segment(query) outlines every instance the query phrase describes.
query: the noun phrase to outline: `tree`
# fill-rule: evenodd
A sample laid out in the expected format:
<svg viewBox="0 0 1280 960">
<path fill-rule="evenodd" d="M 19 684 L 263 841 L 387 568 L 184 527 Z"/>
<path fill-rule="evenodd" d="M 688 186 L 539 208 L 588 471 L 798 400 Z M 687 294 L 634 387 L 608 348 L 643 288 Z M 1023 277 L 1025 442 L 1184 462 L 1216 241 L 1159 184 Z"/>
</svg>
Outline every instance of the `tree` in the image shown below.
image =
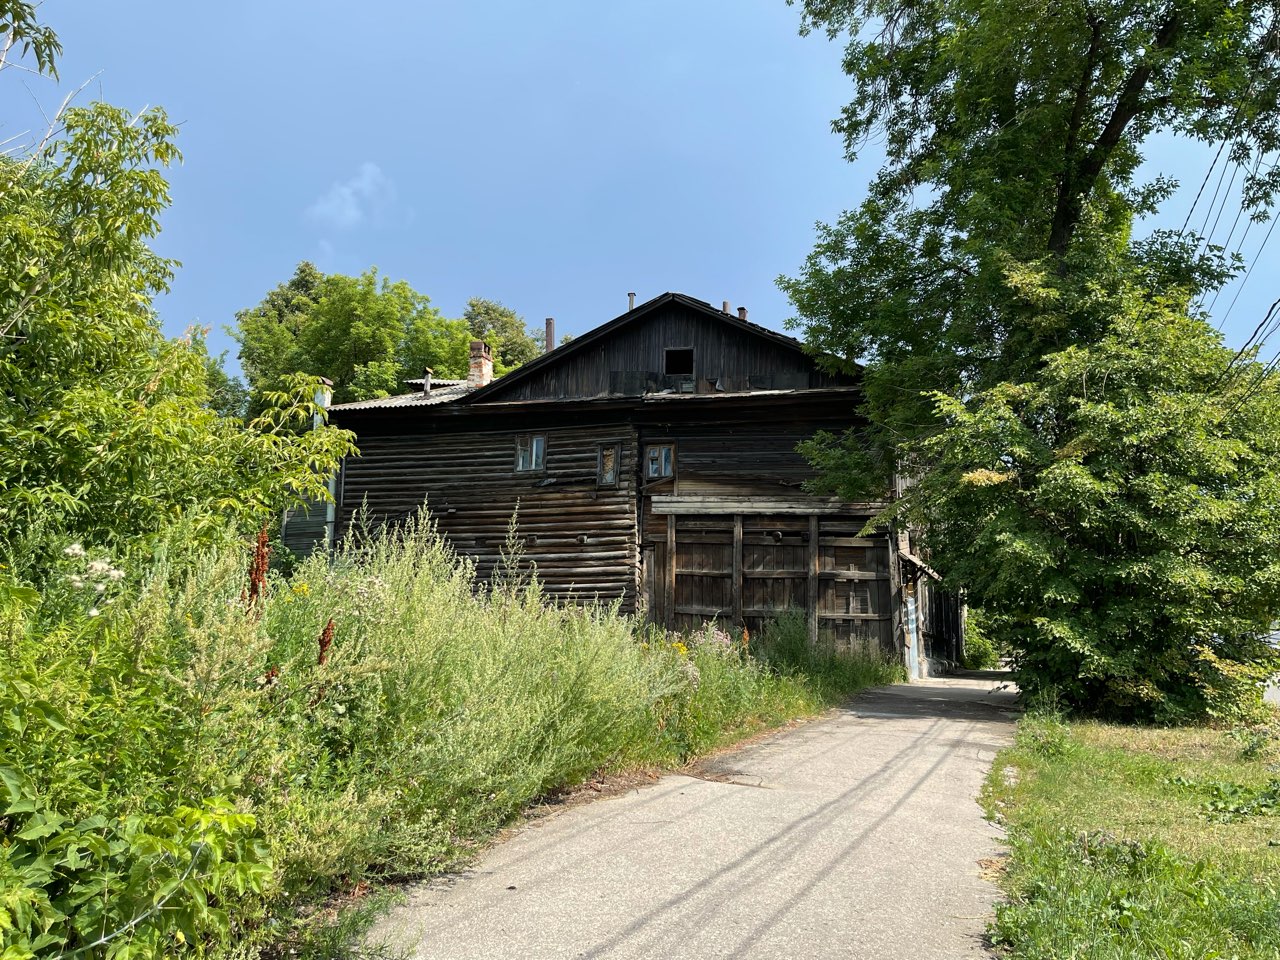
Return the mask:
<svg viewBox="0 0 1280 960">
<path fill-rule="evenodd" d="M 887 157 L 862 206 L 819 231 L 819 242 L 798 279 L 781 278 L 814 348 L 852 361 L 865 360 L 868 427 L 845 444 L 846 473 L 862 475 L 874 487 L 893 469 L 896 444 L 939 428 L 926 392 L 974 390 L 1031 373 L 1047 353 L 1104 335 L 1109 318 L 1092 307 L 1096 286 L 1109 289 L 1136 272 L 1157 292 L 1181 289 L 1187 298 L 1223 282 L 1232 267 L 1190 232 L 1160 233 L 1140 242 L 1132 240 L 1134 219 L 1153 211 L 1174 186 L 1170 181 L 1134 182 L 1145 140 L 1164 130 L 1202 141 L 1231 143 L 1228 159 L 1245 167 L 1245 203 L 1261 216 L 1280 182 L 1280 171 L 1255 161 L 1280 145 L 1280 74 L 1276 67 L 1278 3 L 1073 1 L 1048 8 L 1021 0 L 948 0 L 927 6 L 891 0 L 804 0 L 803 29 L 848 36 L 844 65 L 855 84 L 855 97 L 835 123 L 852 161 L 871 137 L 884 140 Z M 1043 328 L 1011 289 L 1022 282 L 1043 283 L 1081 306 Z"/>
<path fill-rule="evenodd" d="M 227 520 L 256 525 L 301 495 L 323 496 L 323 478 L 352 447 L 349 433 L 326 427 L 299 438 L 287 435 L 288 421 L 310 417 L 312 384 L 297 383 L 249 426 L 211 409 L 207 352 L 189 340 L 168 340 L 161 332 L 151 301 L 168 283 L 174 266 L 148 249 L 170 196 L 162 169 L 179 156 L 172 141 L 177 131 L 159 108 L 133 115 L 101 102 L 85 107 L 64 107 L 45 138 L 0 161 L 0 456 L 0 543 L 8 554 L 25 539 L 73 537 L 123 550 L 140 548 L 177 520 L 200 532 L 225 529 Z M 32 5 L 11 2 L 0 5 L 0 30 L 7 31 L 6 53 L 29 43 L 39 69 L 51 74 L 59 48 L 53 34 L 35 23 Z"/>
<path fill-rule="evenodd" d="M 921 444 L 929 465 L 907 505 L 907 516 L 925 528 L 927 545 L 978 605 L 997 614 L 989 631 L 1011 647 L 1024 694 L 1053 694 L 1061 703 L 1115 716 L 1165 722 L 1212 715 L 1230 719 L 1258 696 L 1259 684 L 1280 670 L 1280 654 L 1267 642 L 1280 602 L 1280 378 L 1226 348 L 1208 326 L 1135 287 L 1112 304 L 1114 322 L 1102 340 L 1050 354 L 1034 380 L 997 385 L 963 400 L 940 393 L 933 398 L 946 427 Z"/>
<path fill-rule="evenodd" d="M 1050 8 L 1017 0 L 949 0 L 927 5 L 878 0 L 805 0 L 803 29 L 848 36 L 844 67 L 855 83 L 855 98 L 835 124 L 852 160 L 871 136 L 884 140 L 887 158 L 862 205 L 824 228 L 799 278 L 782 280 L 813 348 L 863 375 L 862 427 L 840 436 L 821 435 L 804 446 L 830 490 L 861 499 L 903 469 L 916 483 L 892 512 L 916 522 L 935 564 L 1008 632 L 1024 690 L 1056 688 L 1072 706 L 1134 716 L 1189 716 L 1226 707 L 1275 656 L 1260 641 L 1280 610 L 1274 571 L 1280 548 L 1263 514 L 1274 507 L 1275 383 L 1249 352 L 1234 358 L 1191 305 L 1224 281 L 1239 264 L 1189 229 L 1134 238 L 1135 221 L 1157 210 L 1175 184 L 1136 181 L 1145 142 L 1158 131 L 1224 145 L 1226 157 L 1245 171 L 1245 204 L 1251 215 L 1265 220 L 1280 179 L 1260 158 L 1280 147 L 1280 3 L 1074 1 Z M 1212 529 L 1216 516 L 1231 535 Z"/>
<path fill-rule="evenodd" d="M 208 328 L 195 327 L 188 331 L 187 336 L 193 351 L 202 358 L 204 365 L 208 407 L 222 417 L 243 419 L 248 413 L 249 392 L 242 381 L 226 372 L 226 350 L 215 357 L 208 352 L 207 340 Z"/>
<path fill-rule="evenodd" d="M 264 393 L 278 387 L 288 375 L 304 369 L 308 363 L 297 345 L 297 339 L 312 309 L 319 298 L 324 275 L 310 262 L 304 261 L 299 264 L 290 280 L 270 291 L 258 306 L 236 313 L 237 327 L 229 331 L 239 343 L 239 358 L 251 390 L 250 411 L 257 413 L 262 407 Z"/>
<path fill-rule="evenodd" d="M 496 301 L 480 298 L 470 298 L 464 316 L 474 337 L 488 341 L 495 351 L 495 372 L 500 375 L 534 359 L 543 352 L 545 331 L 528 332 L 524 320 L 513 310 Z"/>
<path fill-rule="evenodd" d="M 466 377 L 469 360 L 469 328 L 464 321 L 447 319 L 405 281 L 391 281 L 372 268 L 358 277 L 320 274 L 311 263 L 301 263 L 290 281 L 271 291 L 257 307 L 238 312 L 236 329 L 231 331 L 241 345 L 240 358 L 252 390 L 251 410 L 286 377 L 299 372 L 326 377 L 334 383 L 334 399 L 339 402 L 368 399 L 403 392 L 403 380 L 421 376 L 424 367 L 431 367 L 439 377 Z"/>
</svg>

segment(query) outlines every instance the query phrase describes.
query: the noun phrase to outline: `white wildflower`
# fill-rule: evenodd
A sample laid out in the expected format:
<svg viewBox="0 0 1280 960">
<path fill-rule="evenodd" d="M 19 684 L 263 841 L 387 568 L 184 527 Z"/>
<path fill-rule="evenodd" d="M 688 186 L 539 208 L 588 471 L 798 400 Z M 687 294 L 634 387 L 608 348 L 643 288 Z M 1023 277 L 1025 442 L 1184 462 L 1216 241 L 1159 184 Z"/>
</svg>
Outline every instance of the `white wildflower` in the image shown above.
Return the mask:
<svg viewBox="0 0 1280 960">
<path fill-rule="evenodd" d="M 68 576 L 68 580 L 74 589 L 80 589 L 84 587 L 85 583 L 83 578 L 77 575 Z"/>
<path fill-rule="evenodd" d="M 94 590 L 99 594 L 104 593 L 106 589 L 106 584 L 100 582 L 94 585 Z"/>
<path fill-rule="evenodd" d="M 111 566 L 108 562 L 101 560 L 94 560 L 89 563 L 87 567 L 87 572 L 93 576 L 101 576 L 106 574 L 111 570 Z"/>
<path fill-rule="evenodd" d="M 64 549 L 64 554 L 69 557 L 74 558 L 83 558 L 86 554 L 85 548 L 80 543 L 73 543 Z"/>
<path fill-rule="evenodd" d="M 95 606 L 88 611 L 88 615 L 91 617 L 95 617 L 99 616 L 100 612 Z"/>
<path fill-rule="evenodd" d="M 125 575 L 123 570 L 113 568 L 107 572 L 107 575 L 110 580 L 119 582 Z"/>
</svg>

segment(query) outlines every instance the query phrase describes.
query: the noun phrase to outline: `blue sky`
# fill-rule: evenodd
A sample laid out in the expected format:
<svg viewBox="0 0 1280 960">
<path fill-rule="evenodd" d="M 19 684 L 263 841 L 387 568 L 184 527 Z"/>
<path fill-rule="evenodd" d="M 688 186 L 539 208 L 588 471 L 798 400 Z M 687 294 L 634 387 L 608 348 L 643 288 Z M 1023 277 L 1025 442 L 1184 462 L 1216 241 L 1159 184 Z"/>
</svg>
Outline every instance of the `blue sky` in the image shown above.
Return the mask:
<svg viewBox="0 0 1280 960">
<path fill-rule="evenodd" d="M 157 250 L 183 262 L 171 293 L 158 305 L 167 330 L 175 335 L 194 322 L 213 328 L 213 347 L 235 349 L 221 329 L 307 258 L 328 272 L 358 273 L 372 265 L 428 295 L 447 315 L 458 316 L 471 295 L 500 299 L 536 325 L 555 315 L 559 332 L 580 333 L 622 312 L 630 290 L 642 301 L 669 289 L 750 308 L 752 320 L 780 329 L 792 312 L 773 280 L 797 269 L 814 242 L 813 225 L 857 204 L 880 158 L 873 150 L 849 165 L 829 123 L 850 96 L 837 45 L 797 34 L 798 12 L 780 0 L 655 0 L 642 4 L 488 2 L 484 4 L 271 2 L 89 4 L 46 0 L 41 13 L 63 38 L 62 89 L 35 78 L 6 85 L 0 104 L 8 133 L 37 119 L 36 101 L 53 108 L 66 90 L 97 74 L 87 93 L 127 107 L 161 104 L 180 125 L 184 164 L 171 172 L 173 200 Z M 1242 340 L 1276 294 L 1273 268 L 1256 268 L 1224 328 L 1230 342 Z M 1213 155 L 1201 146 L 1162 141 L 1149 164 L 1197 187 Z M 1180 226 L 1190 195 L 1183 195 L 1165 216 Z M 1257 246 L 1265 228 L 1252 228 L 1245 253 Z M 1235 291 L 1226 292 L 1214 312 L 1220 317 Z"/>
</svg>

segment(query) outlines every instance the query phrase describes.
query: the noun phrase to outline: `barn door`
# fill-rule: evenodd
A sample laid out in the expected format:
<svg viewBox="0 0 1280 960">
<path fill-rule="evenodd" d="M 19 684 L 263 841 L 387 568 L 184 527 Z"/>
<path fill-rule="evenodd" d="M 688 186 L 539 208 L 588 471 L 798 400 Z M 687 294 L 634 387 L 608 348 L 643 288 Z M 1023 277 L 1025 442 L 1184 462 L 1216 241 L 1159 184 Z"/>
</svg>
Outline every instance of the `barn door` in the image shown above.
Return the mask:
<svg viewBox="0 0 1280 960">
<path fill-rule="evenodd" d="M 795 515 L 744 514 L 699 516 L 674 514 L 665 516 L 665 538 L 646 547 L 644 580 L 653 620 L 674 630 L 696 631 L 709 621 L 744 626 L 755 632 L 784 611 L 801 611 L 808 617 L 811 639 L 843 650 L 893 648 L 887 539 L 856 537 L 861 524 L 856 518 Z"/>
</svg>

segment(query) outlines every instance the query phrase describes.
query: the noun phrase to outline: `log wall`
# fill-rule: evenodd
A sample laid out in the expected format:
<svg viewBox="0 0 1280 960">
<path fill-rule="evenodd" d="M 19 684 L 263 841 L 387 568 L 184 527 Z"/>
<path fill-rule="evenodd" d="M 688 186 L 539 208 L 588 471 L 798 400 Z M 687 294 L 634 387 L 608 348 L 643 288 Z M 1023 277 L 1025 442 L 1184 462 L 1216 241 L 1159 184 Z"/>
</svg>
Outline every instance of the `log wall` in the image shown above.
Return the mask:
<svg viewBox="0 0 1280 960">
<path fill-rule="evenodd" d="M 525 559 L 534 563 L 548 593 L 561 600 L 620 602 L 627 612 L 635 609 L 639 568 L 635 505 L 636 435 L 632 426 L 613 425 L 564 427 L 533 430 L 546 436 L 545 471 L 521 473 L 515 470 L 516 431 L 430 433 L 422 435 L 360 435 L 360 456 L 346 461 L 338 515 L 340 536 L 364 505 L 373 524 L 404 520 L 425 504 L 441 530 L 459 552 L 475 559 L 480 577 L 489 578 L 500 558 L 514 510 Z M 597 487 L 598 452 L 601 444 L 618 445 L 621 451 L 617 487 Z"/>
</svg>

